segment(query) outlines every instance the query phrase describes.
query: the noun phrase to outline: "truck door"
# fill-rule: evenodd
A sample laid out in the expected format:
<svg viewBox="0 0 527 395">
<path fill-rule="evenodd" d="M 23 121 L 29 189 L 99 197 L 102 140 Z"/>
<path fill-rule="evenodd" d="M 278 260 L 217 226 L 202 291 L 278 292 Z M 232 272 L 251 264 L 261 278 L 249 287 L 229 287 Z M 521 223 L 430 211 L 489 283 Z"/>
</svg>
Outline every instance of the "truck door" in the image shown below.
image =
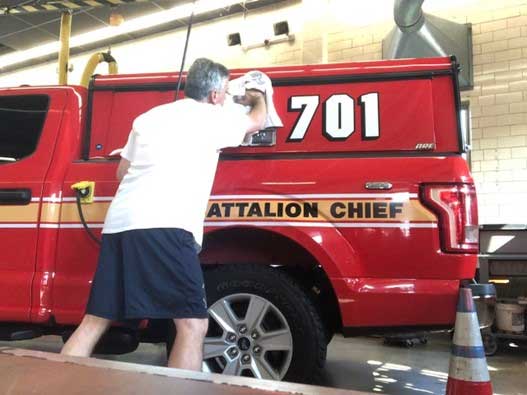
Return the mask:
<svg viewBox="0 0 527 395">
<path fill-rule="evenodd" d="M 23 88 L 14 90 L 0 90 L 0 255 L 0 321 L 28 321 L 30 316 L 31 298 L 31 287 L 35 270 L 40 211 L 43 198 L 42 194 L 43 186 L 51 161 L 67 95 L 64 91 L 55 90 L 45 92 L 32 88 Z"/>
</svg>

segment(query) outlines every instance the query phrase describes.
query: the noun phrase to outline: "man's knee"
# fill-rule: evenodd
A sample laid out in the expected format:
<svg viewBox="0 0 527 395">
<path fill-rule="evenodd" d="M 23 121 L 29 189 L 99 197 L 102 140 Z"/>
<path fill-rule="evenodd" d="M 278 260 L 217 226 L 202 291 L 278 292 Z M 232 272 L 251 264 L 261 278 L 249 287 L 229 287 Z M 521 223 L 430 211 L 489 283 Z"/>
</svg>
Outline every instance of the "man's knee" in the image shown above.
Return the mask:
<svg viewBox="0 0 527 395">
<path fill-rule="evenodd" d="M 208 327 L 208 319 L 175 319 L 174 321 L 178 333 L 183 333 L 197 335 L 203 337 L 206 335 Z"/>
</svg>

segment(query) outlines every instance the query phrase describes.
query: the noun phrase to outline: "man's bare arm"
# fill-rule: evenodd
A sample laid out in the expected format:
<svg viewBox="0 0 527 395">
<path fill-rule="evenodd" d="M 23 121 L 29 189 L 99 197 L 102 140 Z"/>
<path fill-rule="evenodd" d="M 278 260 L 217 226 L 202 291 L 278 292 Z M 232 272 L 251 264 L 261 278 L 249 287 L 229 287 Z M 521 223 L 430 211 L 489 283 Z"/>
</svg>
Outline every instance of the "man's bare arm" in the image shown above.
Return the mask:
<svg viewBox="0 0 527 395">
<path fill-rule="evenodd" d="M 119 182 L 122 181 L 130 166 L 130 161 L 124 158 L 121 158 L 117 171 L 116 176 Z"/>
<path fill-rule="evenodd" d="M 250 89 L 252 90 L 247 90 L 245 96 L 237 101 L 240 104 L 251 106 L 251 110 L 248 114 L 250 121 L 249 125 L 247 129 L 247 135 L 251 135 L 258 131 L 263 129 L 264 127 L 267 114 L 267 108 L 264 94 L 260 91 Z"/>
</svg>

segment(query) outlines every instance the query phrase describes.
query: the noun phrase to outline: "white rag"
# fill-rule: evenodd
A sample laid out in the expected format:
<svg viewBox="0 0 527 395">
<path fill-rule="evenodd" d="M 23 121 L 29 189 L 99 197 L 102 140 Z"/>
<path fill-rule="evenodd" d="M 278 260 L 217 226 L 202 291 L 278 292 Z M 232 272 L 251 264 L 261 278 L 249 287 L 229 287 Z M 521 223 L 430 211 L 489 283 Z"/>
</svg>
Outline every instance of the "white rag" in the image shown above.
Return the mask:
<svg viewBox="0 0 527 395">
<path fill-rule="evenodd" d="M 267 116 L 264 128 L 277 127 L 282 127 L 283 124 L 275 109 L 273 98 L 273 89 L 271 79 L 264 73 L 257 70 L 253 70 L 236 79 L 229 81 L 228 91 L 231 96 L 244 96 L 247 89 L 255 89 L 265 94 L 267 109 Z M 245 111 L 250 112 L 250 107 L 246 106 Z"/>
</svg>

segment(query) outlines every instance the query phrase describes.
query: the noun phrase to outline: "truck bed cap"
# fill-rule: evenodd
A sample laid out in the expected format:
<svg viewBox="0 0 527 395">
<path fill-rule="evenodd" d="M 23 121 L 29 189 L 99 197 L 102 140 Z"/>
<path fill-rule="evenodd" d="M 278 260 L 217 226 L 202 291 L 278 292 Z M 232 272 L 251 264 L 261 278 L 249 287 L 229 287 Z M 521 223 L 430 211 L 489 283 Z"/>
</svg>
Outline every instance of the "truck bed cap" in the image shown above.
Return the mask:
<svg viewBox="0 0 527 395">
<path fill-rule="evenodd" d="M 310 65 L 284 66 L 257 68 L 274 79 L 291 79 L 297 77 L 310 77 L 334 75 L 353 75 L 421 72 L 425 71 L 436 72 L 448 72 L 452 70 L 454 59 L 447 57 L 439 58 L 425 58 L 384 60 L 378 61 L 356 62 Z M 177 83 L 179 73 L 175 72 L 160 73 L 126 74 L 97 76 L 94 81 L 94 86 L 98 87 L 143 84 Z M 230 77 L 237 77 L 252 69 L 233 69 Z"/>
</svg>

